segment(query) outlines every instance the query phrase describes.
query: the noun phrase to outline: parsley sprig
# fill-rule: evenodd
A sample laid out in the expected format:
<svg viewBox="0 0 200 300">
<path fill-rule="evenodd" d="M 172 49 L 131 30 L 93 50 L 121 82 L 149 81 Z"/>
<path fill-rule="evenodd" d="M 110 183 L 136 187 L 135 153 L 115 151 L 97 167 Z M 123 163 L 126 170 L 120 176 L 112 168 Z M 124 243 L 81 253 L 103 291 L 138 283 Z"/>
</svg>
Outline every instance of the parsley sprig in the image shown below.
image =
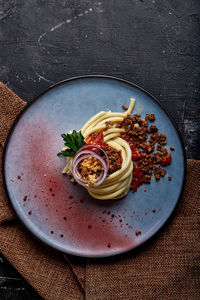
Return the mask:
<svg viewBox="0 0 200 300">
<path fill-rule="evenodd" d="M 68 147 L 67 149 L 63 150 L 56 155 L 59 157 L 67 156 L 70 157 L 74 156 L 77 151 L 83 146 L 85 145 L 84 137 L 83 136 L 81 132 L 81 131 L 76 132 L 78 131 L 72 130 L 74 131 L 70 134 L 61 134 L 61 136 L 65 142 L 64 145 Z"/>
</svg>

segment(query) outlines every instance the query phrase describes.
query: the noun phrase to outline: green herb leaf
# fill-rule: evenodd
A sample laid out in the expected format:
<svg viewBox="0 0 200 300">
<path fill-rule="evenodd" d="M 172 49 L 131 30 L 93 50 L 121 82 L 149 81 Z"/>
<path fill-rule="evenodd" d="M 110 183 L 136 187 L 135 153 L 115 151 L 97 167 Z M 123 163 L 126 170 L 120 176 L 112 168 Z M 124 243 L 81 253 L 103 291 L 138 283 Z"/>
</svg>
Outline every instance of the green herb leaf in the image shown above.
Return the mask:
<svg viewBox="0 0 200 300">
<path fill-rule="evenodd" d="M 61 136 L 65 143 L 63 144 L 69 148 L 64 150 L 63 150 L 56 155 L 59 157 L 67 156 L 70 157 L 74 156 L 77 151 L 85 144 L 84 138 L 80 130 L 78 133 L 77 131 L 73 130 L 74 131 L 70 134 L 61 134 Z"/>
</svg>

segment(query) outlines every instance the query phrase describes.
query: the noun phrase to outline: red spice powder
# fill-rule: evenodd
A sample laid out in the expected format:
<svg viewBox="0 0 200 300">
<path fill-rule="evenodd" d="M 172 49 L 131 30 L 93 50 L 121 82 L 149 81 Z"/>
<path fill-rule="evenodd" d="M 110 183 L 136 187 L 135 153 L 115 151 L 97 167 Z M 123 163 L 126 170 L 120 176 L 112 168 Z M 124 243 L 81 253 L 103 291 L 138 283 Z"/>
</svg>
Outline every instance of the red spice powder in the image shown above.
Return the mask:
<svg viewBox="0 0 200 300">
<path fill-rule="evenodd" d="M 110 218 L 107 216 L 111 214 L 109 211 L 104 220 L 99 220 L 99 215 L 102 213 L 98 213 L 95 205 L 80 205 L 81 199 L 80 192 L 77 188 L 77 186 L 73 186 L 67 176 L 62 176 L 61 171 L 58 167 L 58 159 L 55 154 L 54 141 L 54 137 L 47 134 L 53 130 L 49 130 L 48 123 L 41 126 L 39 135 L 36 127 L 30 126 L 24 136 L 22 148 L 27 150 L 27 156 L 31 158 L 26 163 L 31 171 L 26 171 L 26 175 L 23 179 L 23 190 L 29 190 L 32 195 L 37 194 L 40 200 L 38 203 L 39 207 L 37 213 L 35 209 L 33 214 L 43 212 L 43 219 L 48 216 L 49 232 L 52 234 L 57 231 L 58 226 L 62 226 L 63 235 L 70 240 L 75 241 L 78 246 L 91 247 L 94 249 L 103 250 L 108 241 L 112 244 L 112 248 L 116 246 L 123 249 L 127 249 L 134 246 L 134 239 L 131 235 L 130 239 L 124 239 L 124 230 L 119 230 L 119 224 L 116 230 L 113 223 L 108 222 Z M 63 222 L 65 212 L 70 212 L 67 216 L 69 222 Z M 56 201 L 51 197 L 50 188 L 56 194 Z M 90 239 L 88 239 L 88 224 L 94 229 L 90 231 Z M 52 162 L 50 167 L 47 167 L 48 161 Z M 69 203 L 72 198 L 74 198 L 74 204 Z M 108 211 L 102 208 L 104 215 Z M 32 182 L 34 178 L 38 178 L 36 182 Z M 83 196 L 87 202 L 87 194 Z M 42 194 L 40 190 L 44 191 Z"/>
</svg>

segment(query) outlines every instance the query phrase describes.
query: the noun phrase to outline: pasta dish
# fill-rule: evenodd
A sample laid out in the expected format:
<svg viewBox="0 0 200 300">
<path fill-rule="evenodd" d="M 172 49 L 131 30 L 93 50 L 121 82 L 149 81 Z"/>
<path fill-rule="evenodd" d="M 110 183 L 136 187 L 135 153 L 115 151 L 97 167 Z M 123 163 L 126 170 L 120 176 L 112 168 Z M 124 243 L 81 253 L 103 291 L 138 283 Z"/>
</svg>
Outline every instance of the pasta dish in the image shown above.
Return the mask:
<svg viewBox="0 0 200 300">
<path fill-rule="evenodd" d="M 67 174 L 71 176 L 72 180 L 85 187 L 90 195 L 94 198 L 102 200 L 109 200 L 123 198 L 131 188 L 135 192 L 138 186 L 144 183 L 150 183 L 151 177 L 153 170 L 157 181 L 166 174 L 166 170 L 154 165 L 158 164 L 165 166 L 171 164 L 171 156 L 164 147 L 166 144 L 166 137 L 162 132 L 159 136 L 157 127 L 153 125 L 148 129 L 148 121 L 153 122 L 155 118 L 154 114 L 146 115 L 145 120 L 140 119 L 140 115 L 135 114 L 131 117 L 135 102 L 135 99 L 131 98 L 129 106 L 123 105 L 125 112 L 102 111 L 93 116 L 81 129 L 79 132 L 74 131 L 67 134 L 61 134 L 66 145 L 57 156 L 66 156 L 67 162 L 62 174 Z M 158 150 L 160 152 L 154 153 L 156 142 Z M 147 140 L 148 134 L 152 134 L 148 142 Z M 146 168 L 143 165 L 145 160 Z"/>
</svg>

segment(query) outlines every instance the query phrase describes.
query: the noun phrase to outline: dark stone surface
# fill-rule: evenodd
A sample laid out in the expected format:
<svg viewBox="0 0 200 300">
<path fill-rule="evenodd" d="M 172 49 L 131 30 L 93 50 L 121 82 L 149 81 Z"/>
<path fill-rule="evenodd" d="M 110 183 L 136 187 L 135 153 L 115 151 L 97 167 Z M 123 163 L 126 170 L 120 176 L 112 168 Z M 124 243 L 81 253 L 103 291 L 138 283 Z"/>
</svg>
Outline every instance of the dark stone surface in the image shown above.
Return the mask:
<svg viewBox="0 0 200 300">
<path fill-rule="evenodd" d="M 200 72 L 200 37 L 200 0 L 125 0 L 102 0 L 98 1 L 90 0 L 51 0 L 47 1 L 41 0 L 32 1 L 28 0 L 5 0 L 0 2 L 0 80 L 25 100 L 29 101 L 39 93 L 54 83 L 67 78 L 87 74 L 104 74 L 119 77 L 130 81 L 144 88 L 156 97 L 171 113 L 183 135 L 185 143 L 188 158 L 200 159 L 199 143 L 200 139 L 200 88 L 199 84 Z M 0 258 L 0 299 L 41 299 L 3 258 Z"/>
<path fill-rule="evenodd" d="M 8 262 L 0 253 L 0 299 L 3 300 L 40 300 L 42 299 L 34 289 L 22 278 L 19 274 Z"/>
</svg>

